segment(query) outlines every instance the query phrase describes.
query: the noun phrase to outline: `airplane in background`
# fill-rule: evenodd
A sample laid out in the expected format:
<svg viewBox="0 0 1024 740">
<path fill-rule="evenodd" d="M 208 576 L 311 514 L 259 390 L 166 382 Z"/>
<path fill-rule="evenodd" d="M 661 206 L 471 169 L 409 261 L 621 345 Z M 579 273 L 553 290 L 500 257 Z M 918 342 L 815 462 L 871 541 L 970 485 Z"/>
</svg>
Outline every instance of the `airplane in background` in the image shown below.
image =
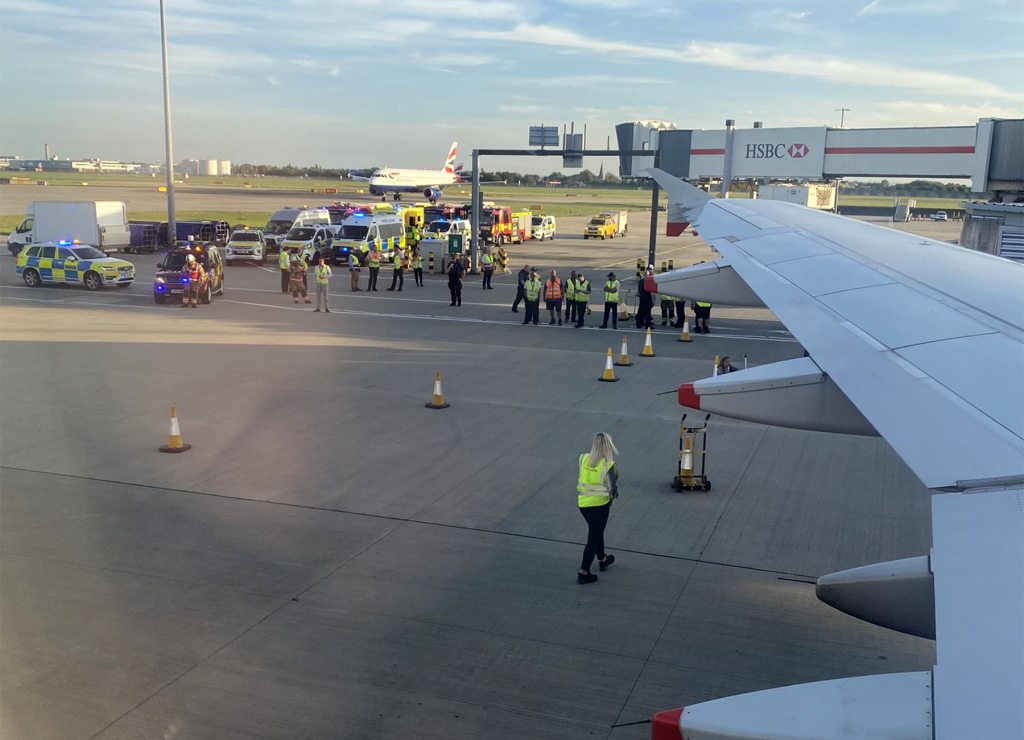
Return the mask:
<svg viewBox="0 0 1024 740">
<path fill-rule="evenodd" d="M 936 664 L 931 671 L 842 678 L 736 695 L 660 713 L 653 718 L 653 740 L 764 739 L 822 740 L 1024 738 L 1024 327 L 1024 265 L 938 241 L 779 201 L 717 199 L 657 168 L 648 172 L 668 194 L 670 229 L 691 224 L 722 258 L 647 278 L 648 290 L 720 304 L 769 307 L 806 349 L 805 356 L 680 385 L 679 404 L 738 419 L 793 428 L 883 437 L 932 493 L 932 548 L 928 555 L 855 568 L 819 578 L 815 589 L 820 600 L 865 621 L 936 641 Z"/>
</svg>

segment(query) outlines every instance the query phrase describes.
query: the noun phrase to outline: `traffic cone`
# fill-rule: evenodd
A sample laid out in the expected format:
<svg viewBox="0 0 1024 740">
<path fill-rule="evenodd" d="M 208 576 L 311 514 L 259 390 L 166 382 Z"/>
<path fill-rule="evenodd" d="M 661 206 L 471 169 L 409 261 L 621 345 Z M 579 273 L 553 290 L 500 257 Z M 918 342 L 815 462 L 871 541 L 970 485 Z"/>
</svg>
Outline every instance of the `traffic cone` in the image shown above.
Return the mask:
<svg viewBox="0 0 1024 740">
<path fill-rule="evenodd" d="M 615 377 L 613 368 L 612 357 L 612 352 L 611 348 L 608 348 L 606 362 L 604 372 L 602 376 L 599 380 L 603 382 L 615 382 L 619 379 Z"/>
<path fill-rule="evenodd" d="M 623 335 L 621 349 L 619 359 L 615 364 L 619 366 L 630 366 L 633 364 L 628 357 L 627 344 L 627 339 L 626 335 Z"/>
<path fill-rule="evenodd" d="M 654 357 L 656 356 L 653 349 L 650 326 L 648 327 L 646 333 L 645 343 L 640 355 L 642 357 Z"/>
<path fill-rule="evenodd" d="M 713 377 L 717 377 L 719 371 L 720 357 L 716 354 L 714 361 L 713 373 Z"/>
<path fill-rule="evenodd" d="M 620 297 L 619 304 L 619 320 L 628 320 L 631 318 L 628 309 L 627 305 L 624 299 Z"/>
<path fill-rule="evenodd" d="M 691 342 L 692 340 L 690 333 L 689 322 L 688 318 L 684 318 L 684 325 L 680 337 L 676 340 L 679 342 Z"/>
<path fill-rule="evenodd" d="M 684 439 L 684 447 L 681 455 L 680 464 L 680 477 L 692 480 L 694 463 L 690 437 L 687 435 Z"/>
<path fill-rule="evenodd" d="M 443 397 L 439 372 L 437 372 L 435 377 L 432 400 L 430 403 L 425 404 L 425 407 L 433 409 L 440 409 L 447 408 L 451 405 L 445 402 Z"/>
<path fill-rule="evenodd" d="M 167 445 L 159 447 L 159 451 L 167 453 L 180 453 L 191 449 L 191 445 L 183 443 L 176 411 L 176 407 L 172 406 L 171 410 L 170 425 L 170 431 Z"/>
</svg>

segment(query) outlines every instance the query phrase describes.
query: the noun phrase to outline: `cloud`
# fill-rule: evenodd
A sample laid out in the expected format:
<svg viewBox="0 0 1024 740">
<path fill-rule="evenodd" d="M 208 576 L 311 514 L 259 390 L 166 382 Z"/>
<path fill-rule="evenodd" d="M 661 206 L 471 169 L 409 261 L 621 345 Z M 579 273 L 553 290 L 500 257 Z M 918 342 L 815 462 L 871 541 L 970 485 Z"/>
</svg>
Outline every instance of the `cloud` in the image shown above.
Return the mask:
<svg viewBox="0 0 1024 740">
<path fill-rule="evenodd" d="M 548 109 L 543 106 L 539 105 L 526 104 L 528 105 L 500 105 L 496 106 L 497 110 L 505 113 L 516 114 L 538 113 Z"/>
<path fill-rule="evenodd" d="M 604 85 L 639 85 L 643 86 L 652 85 L 665 85 L 670 84 L 669 80 L 645 77 L 641 76 L 631 77 L 595 74 L 587 75 L 552 76 L 540 78 L 521 80 L 522 83 L 533 87 L 563 87 L 567 88 L 580 87 L 592 87 Z"/>
<path fill-rule="evenodd" d="M 1020 93 L 1011 93 L 990 82 L 942 72 L 909 68 L 858 58 L 845 58 L 729 42 L 691 41 L 681 49 L 608 40 L 582 35 L 568 29 L 542 25 L 520 24 L 513 29 L 504 31 L 479 30 L 466 32 L 464 36 L 485 40 L 535 44 L 561 50 L 586 51 L 606 57 L 619 57 L 696 64 L 734 69 L 745 72 L 768 73 L 821 79 L 829 82 L 861 86 L 890 87 L 924 92 L 948 94 L 953 91 L 970 97 L 1013 98 L 1023 97 Z"/>
<path fill-rule="evenodd" d="M 277 78 L 272 75 L 268 75 L 265 80 L 272 85 L 277 86 L 283 84 Z"/>
<path fill-rule="evenodd" d="M 429 62 L 436 65 L 443 65 L 460 67 L 472 67 L 488 65 L 497 62 L 498 58 L 483 54 L 477 54 L 450 52 L 442 51 L 438 53 L 424 52 L 411 53 L 410 58 L 418 62 Z"/>
<path fill-rule="evenodd" d="M 962 6 L 961 0 L 923 0 L 916 2 L 909 2 L 905 0 L 898 0 L 894 3 L 889 0 L 872 0 L 857 12 L 857 16 L 866 16 L 882 14 L 945 14 L 961 10 Z M 971 12 L 975 11 L 972 7 Z"/>
</svg>

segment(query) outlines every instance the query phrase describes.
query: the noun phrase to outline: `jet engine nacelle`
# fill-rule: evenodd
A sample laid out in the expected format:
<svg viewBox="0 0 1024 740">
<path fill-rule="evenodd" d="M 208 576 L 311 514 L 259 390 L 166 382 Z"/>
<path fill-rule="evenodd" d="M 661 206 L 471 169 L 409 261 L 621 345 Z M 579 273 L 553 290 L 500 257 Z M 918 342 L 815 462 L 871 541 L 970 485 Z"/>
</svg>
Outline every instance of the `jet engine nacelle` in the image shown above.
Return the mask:
<svg viewBox="0 0 1024 740">
<path fill-rule="evenodd" d="M 425 188 L 423 191 L 423 196 L 432 201 L 434 201 L 440 198 L 442 194 L 440 190 L 436 188 Z"/>
<path fill-rule="evenodd" d="M 373 186 L 369 186 L 368 191 L 371 196 L 377 196 L 381 194 L 381 192 L 377 188 Z"/>
</svg>

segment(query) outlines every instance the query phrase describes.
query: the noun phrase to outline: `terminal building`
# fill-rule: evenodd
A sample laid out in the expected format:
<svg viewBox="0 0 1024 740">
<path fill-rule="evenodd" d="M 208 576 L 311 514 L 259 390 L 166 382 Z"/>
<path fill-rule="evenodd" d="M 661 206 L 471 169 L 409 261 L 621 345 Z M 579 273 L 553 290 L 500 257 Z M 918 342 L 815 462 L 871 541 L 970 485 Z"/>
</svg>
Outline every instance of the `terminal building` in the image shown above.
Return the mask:
<svg viewBox="0 0 1024 740">
<path fill-rule="evenodd" d="M 770 197 L 795 201 L 811 207 L 835 211 L 838 182 L 845 178 L 922 178 L 942 180 L 970 179 L 973 193 L 991 198 L 988 204 L 964 203 L 965 219 L 960 241 L 963 246 L 1014 259 L 1024 259 L 1024 119 L 982 119 L 972 126 L 854 129 L 821 127 L 765 128 L 759 121 L 750 129 L 737 129 L 731 119 L 721 130 L 686 130 L 662 121 L 633 121 L 615 126 L 619 149 L 651 150 L 651 156 L 620 157 L 620 177 L 644 177 L 646 169 L 657 164 L 661 169 L 727 197 L 742 190 L 745 197 Z M 901 217 L 910 217 L 904 202 Z"/>
</svg>

